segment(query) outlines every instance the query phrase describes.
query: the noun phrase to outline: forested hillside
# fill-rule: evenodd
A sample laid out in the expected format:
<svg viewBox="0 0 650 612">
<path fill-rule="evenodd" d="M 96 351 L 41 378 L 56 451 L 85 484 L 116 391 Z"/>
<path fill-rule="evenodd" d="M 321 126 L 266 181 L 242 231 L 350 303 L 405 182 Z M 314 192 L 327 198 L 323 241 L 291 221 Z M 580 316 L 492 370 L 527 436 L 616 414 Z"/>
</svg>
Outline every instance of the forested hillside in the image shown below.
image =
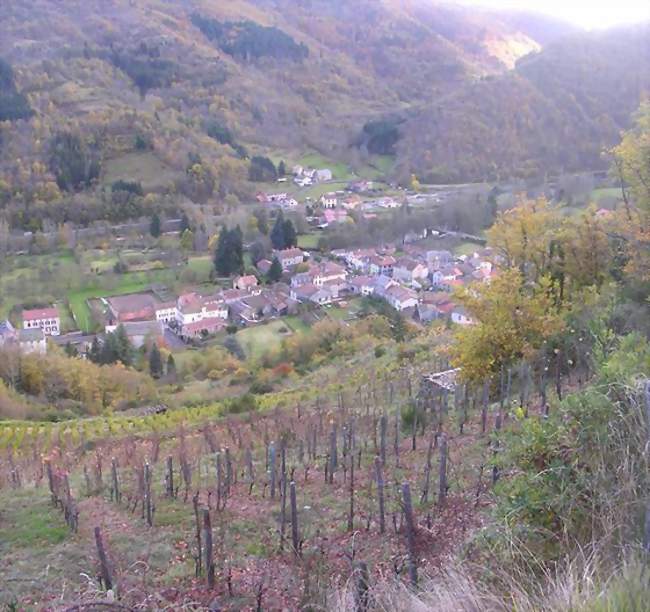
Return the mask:
<svg viewBox="0 0 650 612">
<path fill-rule="evenodd" d="M 224 3 L 209 0 L 69 1 L 37 0 L 28 4 L 12 0 L 4 2 L 0 34 L 2 94 L 0 98 L 0 203 L 3 219 L 12 229 L 39 230 L 69 221 L 85 224 L 98 220 L 117 222 L 157 213 L 177 215 L 185 202 L 230 208 L 252 200 L 258 188 L 251 180 L 250 157 L 298 159 L 312 151 L 359 169 L 375 154 L 391 156 L 380 172 L 407 185 L 415 172 L 422 181 L 462 181 L 598 167 L 601 149 L 614 143 L 650 78 L 641 68 L 648 55 L 648 28 L 594 35 L 579 34 L 565 24 L 520 13 L 499 13 L 437 4 L 423 0 L 240 0 Z"/>
<path fill-rule="evenodd" d="M 646 25 L 568 37 L 518 61 L 515 70 L 498 76 L 489 76 L 465 86 L 458 92 L 440 101 L 426 105 L 403 127 L 404 137 L 399 148 L 400 164 L 433 182 L 442 181 L 492 180 L 510 176 L 534 177 L 546 174 L 606 167 L 609 162 L 601 153 L 617 142 L 621 130 L 629 127 L 632 115 L 644 93 L 650 92 L 650 27 Z"/>
</svg>

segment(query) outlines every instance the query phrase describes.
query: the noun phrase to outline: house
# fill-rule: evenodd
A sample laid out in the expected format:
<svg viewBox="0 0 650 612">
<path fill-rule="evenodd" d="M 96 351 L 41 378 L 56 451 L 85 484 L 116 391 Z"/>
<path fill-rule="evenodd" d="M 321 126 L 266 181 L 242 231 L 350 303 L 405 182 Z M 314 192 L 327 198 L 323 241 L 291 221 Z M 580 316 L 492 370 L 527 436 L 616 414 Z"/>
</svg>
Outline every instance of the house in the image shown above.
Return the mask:
<svg viewBox="0 0 650 612">
<path fill-rule="evenodd" d="M 296 248 L 287 249 L 278 251 L 274 251 L 274 256 L 277 257 L 284 271 L 301 263 L 303 263 L 305 255 L 302 249 Z"/>
<path fill-rule="evenodd" d="M 257 288 L 258 284 L 258 279 L 253 275 L 248 275 L 244 276 L 239 276 L 234 279 L 233 283 L 233 287 L 240 290 L 244 291 L 253 292 Z"/>
<path fill-rule="evenodd" d="M 320 204 L 326 209 L 333 209 L 337 207 L 338 203 L 338 199 L 336 193 L 328 193 L 322 195 L 320 199 Z"/>
<path fill-rule="evenodd" d="M 58 336 L 60 333 L 60 317 L 58 311 L 54 306 L 50 308 L 28 310 L 23 310 L 22 317 L 24 330 L 42 329 L 44 336 Z"/>
<path fill-rule="evenodd" d="M 393 269 L 393 278 L 408 285 L 412 286 L 415 284 L 421 285 L 428 277 L 429 273 L 428 267 L 424 264 L 412 258 L 404 257 L 397 261 Z"/>
<path fill-rule="evenodd" d="M 300 287 L 294 288 L 291 291 L 291 298 L 299 302 L 310 302 L 321 305 L 331 304 L 333 298 L 330 290 L 326 287 L 318 287 L 312 284 L 308 284 Z"/>
<path fill-rule="evenodd" d="M 229 310 L 227 301 L 225 297 L 226 291 L 212 296 L 200 296 L 195 293 L 191 293 L 180 296 L 177 304 L 176 315 L 176 324 L 180 336 L 186 339 L 212 333 L 219 330 L 222 326 L 217 320 L 224 322 L 228 319 Z M 247 294 L 247 292 L 236 290 L 228 290 L 237 293 L 238 298 Z"/>
<path fill-rule="evenodd" d="M 374 289 L 374 293 L 380 297 L 384 297 L 386 293 L 391 287 L 398 286 L 398 283 L 391 278 L 383 275 L 379 275 L 379 276 L 372 278 Z"/>
<path fill-rule="evenodd" d="M 156 318 L 156 302 L 153 296 L 148 293 L 136 293 L 106 298 L 105 302 L 108 307 L 108 318 L 110 324 L 114 324 L 135 321 L 148 321 Z"/>
<path fill-rule="evenodd" d="M 383 297 L 394 309 L 401 312 L 408 309 L 417 307 L 418 303 L 417 294 L 412 290 L 399 285 L 395 285 L 388 288 L 385 292 Z"/>
<path fill-rule="evenodd" d="M 0 322 L 0 347 L 9 345 L 15 343 L 17 339 L 17 333 L 15 329 L 8 319 Z"/>
<path fill-rule="evenodd" d="M 121 323 L 131 344 L 137 349 L 149 343 L 155 343 L 159 345 L 164 345 L 164 327 L 162 322 L 158 321 L 137 321 L 131 322 Z M 119 325 L 109 325 L 104 328 L 106 333 L 114 333 Z"/>
<path fill-rule="evenodd" d="M 371 277 L 367 276 L 358 276 L 351 279 L 349 285 L 352 293 L 364 296 L 369 296 L 373 294 L 375 290 L 375 286 Z"/>
<path fill-rule="evenodd" d="M 19 331 L 18 336 L 18 342 L 21 352 L 25 354 L 36 354 L 45 355 L 47 352 L 47 343 L 46 336 L 42 328 L 38 327 L 28 328 Z"/>
<path fill-rule="evenodd" d="M 368 260 L 370 274 L 375 275 L 392 276 L 394 266 L 396 262 L 395 258 L 389 255 L 372 255 Z"/>
<path fill-rule="evenodd" d="M 348 218 L 348 214 L 346 210 L 342 209 L 328 209 L 323 212 L 322 221 L 320 225 L 323 226 L 332 225 L 330 224 L 345 222 Z"/>
<path fill-rule="evenodd" d="M 86 357 L 89 352 L 96 337 L 94 334 L 85 334 L 82 332 L 73 332 L 68 334 L 58 336 L 54 340 L 55 344 L 60 347 L 65 349 L 68 346 L 74 348 L 79 356 Z"/>
<path fill-rule="evenodd" d="M 218 317 L 212 318 L 205 318 L 183 326 L 180 331 L 180 335 L 183 340 L 189 340 L 197 338 L 201 338 L 218 333 L 227 327 L 228 323 L 225 319 Z"/>
<path fill-rule="evenodd" d="M 274 194 L 268 194 L 266 197 L 266 201 L 270 203 L 278 203 L 284 201 L 288 199 L 288 195 L 285 191 L 280 193 Z"/>
<path fill-rule="evenodd" d="M 337 263 L 329 261 L 325 261 L 318 264 L 312 264 L 307 271 L 295 274 L 290 281 L 293 288 L 311 284 L 320 287 L 327 283 L 336 281 L 345 282 L 347 276 L 347 272 L 345 268 Z"/>
<path fill-rule="evenodd" d="M 454 308 L 451 314 L 451 319 L 453 323 L 460 325 L 472 325 L 476 323 L 471 317 L 464 307 L 458 306 Z"/>
<path fill-rule="evenodd" d="M 333 177 L 332 171 L 328 169 L 319 169 L 321 170 L 316 170 L 314 178 L 316 182 L 321 182 L 332 181 Z"/>
<path fill-rule="evenodd" d="M 348 186 L 348 190 L 354 193 L 361 193 L 369 191 L 373 188 L 373 183 L 370 181 L 364 180 L 361 180 L 350 183 Z"/>
<path fill-rule="evenodd" d="M 272 261 L 271 261 L 267 259 L 263 259 L 259 261 L 258 261 L 256 265 L 257 268 L 262 274 L 267 275 L 272 265 Z"/>
<path fill-rule="evenodd" d="M 177 316 L 176 317 L 177 301 L 170 301 L 168 302 L 161 302 L 156 304 L 155 309 L 155 317 L 157 321 L 160 321 L 167 325 L 171 323 L 176 320 Z"/>
<path fill-rule="evenodd" d="M 437 270 L 442 268 L 448 265 L 453 262 L 453 257 L 452 253 L 446 250 L 431 250 L 426 252 L 425 257 L 427 264 L 431 270 Z"/>
</svg>

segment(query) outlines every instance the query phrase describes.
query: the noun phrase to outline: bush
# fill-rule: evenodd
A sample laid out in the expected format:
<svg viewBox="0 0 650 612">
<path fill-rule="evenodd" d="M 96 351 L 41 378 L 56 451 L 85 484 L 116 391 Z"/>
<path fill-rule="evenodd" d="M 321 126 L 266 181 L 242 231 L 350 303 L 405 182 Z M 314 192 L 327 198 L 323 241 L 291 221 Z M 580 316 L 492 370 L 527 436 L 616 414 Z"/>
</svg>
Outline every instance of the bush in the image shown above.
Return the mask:
<svg viewBox="0 0 650 612">
<path fill-rule="evenodd" d="M 386 354 L 386 350 L 385 347 L 381 346 L 377 346 L 374 351 L 374 357 L 378 359 L 382 357 Z"/>
<path fill-rule="evenodd" d="M 250 392 L 240 397 L 230 400 L 226 405 L 226 412 L 229 414 L 241 414 L 247 412 L 256 412 L 259 408 L 258 401 Z"/>
</svg>

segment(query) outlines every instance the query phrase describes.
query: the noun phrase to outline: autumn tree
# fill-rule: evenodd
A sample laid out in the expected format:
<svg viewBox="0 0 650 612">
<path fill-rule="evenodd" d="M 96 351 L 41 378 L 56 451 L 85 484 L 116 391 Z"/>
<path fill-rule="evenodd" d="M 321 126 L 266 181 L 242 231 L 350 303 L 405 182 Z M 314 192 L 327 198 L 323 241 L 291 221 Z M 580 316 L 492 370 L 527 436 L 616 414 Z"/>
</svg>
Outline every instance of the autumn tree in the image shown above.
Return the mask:
<svg viewBox="0 0 650 612">
<path fill-rule="evenodd" d="M 511 268 L 496 276 L 490 284 L 476 285 L 459 293 L 458 298 L 476 324 L 462 327 L 456 331 L 454 344 L 451 349 L 455 365 L 461 368 L 467 380 L 478 382 L 484 380 L 487 375 L 499 373 L 500 369 L 524 358 L 530 358 L 552 337 L 563 329 L 563 316 L 555 306 L 553 295 L 550 289 L 551 281 L 546 277 L 542 277 L 536 286 L 529 283 L 519 269 Z"/>
</svg>

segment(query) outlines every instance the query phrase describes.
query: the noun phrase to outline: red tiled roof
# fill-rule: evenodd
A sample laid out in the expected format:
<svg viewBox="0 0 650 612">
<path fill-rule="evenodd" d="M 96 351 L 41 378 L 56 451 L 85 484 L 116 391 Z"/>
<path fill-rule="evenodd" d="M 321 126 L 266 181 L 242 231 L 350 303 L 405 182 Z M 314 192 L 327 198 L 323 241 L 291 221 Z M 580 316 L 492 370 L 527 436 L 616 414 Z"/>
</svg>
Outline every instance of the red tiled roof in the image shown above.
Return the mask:
<svg viewBox="0 0 650 612">
<path fill-rule="evenodd" d="M 57 308 L 52 307 L 52 308 L 37 309 L 29 310 L 23 310 L 22 317 L 24 321 L 31 321 L 47 319 L 53 319 L 59 317 L 59 313 Z"/>
</svg>

